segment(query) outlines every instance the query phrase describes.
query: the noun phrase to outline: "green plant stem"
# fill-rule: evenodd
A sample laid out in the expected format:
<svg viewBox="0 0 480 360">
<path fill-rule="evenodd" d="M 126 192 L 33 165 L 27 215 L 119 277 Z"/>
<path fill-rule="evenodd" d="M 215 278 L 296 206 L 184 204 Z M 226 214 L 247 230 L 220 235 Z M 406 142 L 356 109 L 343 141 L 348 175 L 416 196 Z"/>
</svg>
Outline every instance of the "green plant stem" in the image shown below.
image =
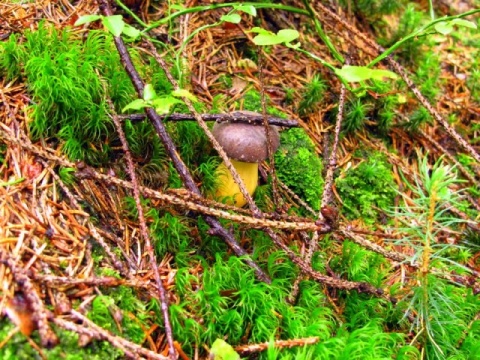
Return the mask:
<svg viewBox="0 0 480 360">
<path fill-rule="evenodd" d="M 418 36 L 436 24 L 441 22 L 453 20 L 459 18 L 465 17 L 480 12 L 480 9 L 476 9 L 458 15 L 452 16 L 448 16 L 436 19 L 421 27 L 417 30 L 412 33 L 394 44 L 373 60 L 366 67 L 371 67 L 387 57 L 406 42 Z"/>
<path fill-rule="evenodd" d="M 326 45 L 336 60 L 343 64 L 346 61 L 343 57 L 337 50 L 334 46 L 330 39 L 326 34 L 323 29 L 322 26 L 310 4 L 310 0 L 303 0 L 303 2 L 312 19 L 314 22 L 316 31 L 318 35 L 321 39 Z"/>
<path fill-rule="evenodd" d="M 178 17 L 185 15 L 189 13 L 199 12 L 213 10 L 228 7 L 234 7 L 240 3 L 235 2 L 233 3 L 214 4 L 205 6 L 198 6 L 184 9 L 176 12 L 156 22 L 145 28 L 143 32 L 147 32 L 159 26 L 167 23 Z M 270 9 L 283 10 L 295 13 L 310 16 L 309 12 L 303 9 L 295 7 L 280 4 L 266 3 L 259 3 L 247 2 L 241 4 L 246 6 L 251 5 L 258 9 L 262 9 L 265 8 Z"/>
<path fill-rule="evenodd" d="M 175 65 L 179 74 L 180 84 L 181 88 L 182 87 L 184 86 L 183 81 L 183 72 L 184 66 L 181 65 L 181 55 L 184 49 L 191 39 L 200 32 L 209 28 L 212 28 L 220 25 L 224 21 L 220 21 L 215 23 L 202 26 L 191 33 L 182 43 L 179 49 L 176 53 L 175 58 Z"/>
<path fill-rule="evenodd" d="M 427 276 L 429 269 L 429 264 L 431 249 L 431 238 L 433 235 L 434 215 L 435 217 L 436 200 L 435 191 L 430 196 L 429 211 L 427 220 L 425 238 L 425 242 L 422 257 L 422 265 L 421 269 L 423 277 Z"/>
<path fill-rule="evenodd" d="M 435 215 L 436 203 L 436 194 L 434 188 L 433 191 L 430 195 L 429 208 L 425 230 L 425 240 L 423 248 L 422 260 L 422 264 L 420 270 L 420 282 L 422 287 L 423 293 L 422 292 L 424 310 L 420 320 L 421 322 L 421 333 L 425 330 L 427 337 L 429 336 L 428 321 L 429 323 L 428 314 L 429 293 L 428 288 L 428 277 L 430 260 L 431 250 L 431 242 L 433 234 L 434 219 Z"/>
<path fill-rule="evenodd" d="M 313 59 L 319 62 L 326 67 L 332 71 L 337 77 L 345 86 L 349 91 L 353 91 L 351 87 L 342 77 L 338 76 L 336 72 L 337 68 L 336 68 L 332 65 L 321 58 L 313 54 L 308 51 L 301 48 L 300 47 L 296 48 L 292 46 L 291 46 L 286 45 L 289 47 L 308 56 Z"/>
<path fill-rule="evenodd" d="M 302 53 L 319 62 L 323 65 L 325 66 L 336 74 L 335 72 L 337 69 L 332 65 L 321 58 L 313 54 L 308 51 L 301 48 L 297 48 L 291 47 L 293 49 Z"/>
<path fill-rule="evenodd" d="M 429 0 L 429 8 L 430 16 L 432 20 L 435 19 L 435 15 L 434 11 L 433 2 L 432 0 Z"/>
<path fill-rule="evenodd" d="M 148 27 L 148 24 L 147 24 L 140 19 L 136 14 L 121 1 L 119 0 L 115 0 L 118 6 L 119 6 L 134 19 L 143 27 Z"/>
</svg>

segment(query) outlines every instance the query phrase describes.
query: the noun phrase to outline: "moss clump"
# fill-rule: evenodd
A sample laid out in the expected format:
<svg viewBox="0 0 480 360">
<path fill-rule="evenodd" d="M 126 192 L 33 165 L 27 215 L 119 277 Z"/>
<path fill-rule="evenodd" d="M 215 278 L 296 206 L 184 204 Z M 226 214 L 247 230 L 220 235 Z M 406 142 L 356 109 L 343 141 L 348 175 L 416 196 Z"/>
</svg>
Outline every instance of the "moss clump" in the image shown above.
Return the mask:
<svg viewBox="0 0 480 360">
<path fill-rule="evenodd" d="M 345 110 L 345 114 L 343 126 L 343 130 L 347 133 L 352 133 L 362 129 L 367 118 L 373 107 L 371 103 L 367 99 L 363 98 L 355 98 L 350 100 L 346 103 Z"/>
<path fill-rule="evenodd" d="M 423 125 L 427 123 L 431 123 L 432 118 L 429 112 L 423 107 L 419 107 L 411 113 L 408 117 L 408 121 L 402 123 L 401 126 L 405 128 L 406 131 L 411 132 L 417 132 Z"/>
<path fill-rule="evenodd" d="M 85 39 L 67 29 L 61 30 L 41 22 L 37 30 L 25 32 L 24 37 L 12 35 L 8 42 L 0 43 L 0 74 L 9 79 L 20 77 L 27 85 L 33 104 L 30 109 L 32 120 L 29 124 L 30 134 L 35 139 L 43 137 L 53 137 L 60 140 L 63 152 L 72 160 L 84 160 L 93 165 L 100 165 L 109 162 L 118 139 L 112 122 L 110 118 L 106 98 L 111 98 L 118 112 L 137 96 L 128 76 L 124 70 L 110 34 L 91 30 Z M 148 76 L 158 95 L 172 90 L 163 72 L 154 66 L 147 68 L 133 49 L 131 55 L 142 76 Z M 151 130 L 144 127 L 145 134 L 139 134 L 138 138 L 148 138 Z"/>
<path fill-rule="evenodd" d="M 281 251 L 272 250 L 265 259 L 269 272 L 274 279 L 272 285 L 256 282 L 254 273 L 239 258 L 230 256 L 227 260 L 226 253 L 217 253 L 212 265 L 208 267 L 203 262 L 204 270 L 202 274 L 193 275 L 187 268 L 179 269 L 176 276 L 176 290 L 180 300 L 178 304 L 172 304 L 170 308 L 172 325 L 175 339 L 182 343 L 182 349 L 188 353 L 194 353 L 194 342 L 210 344 L 218 338 L 226 338 L 230 344 L 234 345 L 247 342 L 263 342 L 273 338 L 284 339 L 313 336 L 319 336 L 322 342 L 332 337 L 336 326 L 331 309 L 325 306 L 326 298 L 320 285 L 312 281 L 304 281 L 301 285 L 302 290 L 296 305 L 291 305 L 285 302 L 290 290 L 291 284 L 298 271 L 295 266 Z M 294 349 L 289 353 L 285 351 L 286 358 L 299 353 L 303 349 Z M 255 236 L 255 231 L 249 231 L 250 235 Z M 260 358 L 266 358 L 263 353 Z"/>
<path fill-rule="evenodd" d="M 292 190 L 301 198 L 305 200 L 314 210 L 319 210 L 323 181 L 321 176 L 322 168 L 322 164 L 315 151 L 315 146 L 303 129 L 297 128 L 292 128 L 281 133 L 280 142 L 280 146 L 275 155 L 276 170 L 279 179 Z"/>
<path fill-rule="evenodd" d="M 117 288 L 105 290 L 105 295 L 98 296 L 93 300 L 91 309 L 87 315 L 89 319 L 108 331 L 121 336 L 138 344 L 144 340 L 145 336 L 145 331 L 149 326 L 149 320 L 150 316 L 147 311 L 145 304 L 139 300 L 133 289 L 123 286 Z"/>
<path fill-rule="evenodd" d="M 302 98 L 300 102 L 298 107 L 298 111 L 301 116 L 304 116 L 314 112 L 317 106 L 323 99 L 325 93 L 327 89 L 327 82 L 320 77 L 320 75 L 315 75 L 305 86 L 302 91 Z"/>
<path fill-rule="evenodd" d="M 262 112 L 262 102 L 261 95 L 258 91 L 254 89 L 249 89 L 251 90 L 246 91 L 242 99 L 243 107 L 244 110 L 252 111 L 257 112 Z M 281 117 L 282 118 L 286 118 L 285 114 L 273 106 L 271 106 L 271 102 L 269 97 L 265 96 L 266 107 L 267 109 L 267 113 L 273 116 Z"/>
<path fill-rule="evenodd" d="M 54 332 L 58 335 L 60 342 L 57 346 L 52 349 L 48 349 L 42 348 L 42 353 L 46 359 L 51 360 L 63 359 L 68 360 L 77 360 L 90 359 L 94 360 L 109 359 L 119 359 L 124 358 L 123 352 L 116 348 L 106 341 L 93 341 L 84 347 L 79 347 L 79 338 L 78 334 L 58 328 L 54 326 Z M 33 348 L 26 337 L 18 332 L 5 344 L 0 349 L 0 358 L 3 360 L 15 360 L 40 359 L 37 349 Z M 5 317 L 0 323 L 0 338 L 5 339 L 14 327 Z M 39 345 L 40 339 L 36 330 L 32 335 L 32 340 Z"/>
<path fill-rule="evenodd" d="M 342 211 L 347 218 L 351 219 L 360 218 L 367 224 L 373 224 L 379 218 L 379 212 L 376 208 L 386 210 L 394 205 L 394 199 L 397 193 L 391 166 L 382 154 L 375 153 L 369 156 L 367 160 L 363 161 L 357 166 L 348 170 L 343 176 L 337 179 L 336 184 L 338 192 L 342 199 L 343 203 Z"/>
</svg>

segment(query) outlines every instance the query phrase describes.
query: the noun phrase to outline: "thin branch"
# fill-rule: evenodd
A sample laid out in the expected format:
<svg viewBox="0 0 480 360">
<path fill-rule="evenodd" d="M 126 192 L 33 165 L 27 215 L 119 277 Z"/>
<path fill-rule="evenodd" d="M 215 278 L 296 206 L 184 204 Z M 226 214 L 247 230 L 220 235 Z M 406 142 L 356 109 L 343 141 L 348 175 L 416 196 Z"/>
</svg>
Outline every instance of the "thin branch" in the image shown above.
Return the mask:
<svg viewBox="0 0 480 360">
<path fill-rule="evenodd" d="M 121 142 L 127 164 L 127 171 L 130 177 L 133 188 L 133 192 L 142 236 L 145 242 L 146 250 L 149 256 L 151 269 L 152 268 L 159 295 L 167 340 L 169 347 L 169 354 L 171 359 L 175 359 L 176 357 L 171 324 L 169 316 L 168 297 L 160 276 L 156 257 L 154 253 L 148 227 L 147 227 L 144 215 L 143 207 L 141 203 L 139 186 L 131 153 L 129 149 L 127 140 L 121 124 L 116 116 L 114 107 L 110 99 L 107 100 L 112 114 L 112 119 L 114 123 Z"/>
<path fill-rule="evenodd" d="M 383 248 L 383 247 L 363 238 L 355 234 L 347 228 L 339 229 L 339 233 L 350 240 L 367 249 L 382 255 L 386 258 L 399 262 L 403 262 L 409 259 L 407 256 L 401 253 L 393 251 L 389 251 Z M 337 235 L 333 236 L 338 240 L 343 240 Z M 408 264 L 414 266 L 416 264 Z"/>
<path fill-rule="evenodd" d="M 255 124 L 259 125 L 263 124 L 265 118 L 262 114 L 247 113 L 240 111 L 235 112 L 218 114 L 198 114 L 205 121 L 226 122 Z M 278 126 L 287 128 L 300 126 L 296 120 L 285 119 L 268 115 L 267 114 L 266 119 L 270 125 Z M 196 121 L 195 116 L 191 114 L 171 113 L 173 114 L 159 115 L 162 121 L 172 121 L 176 122 L 185 121 Z M 134 122 L 146 120 L 146 114 L 130 114 L 128 115 L 118 115 L 118 118 L 122 120 L 128 119 Z"/>
<path fill-rule="evenodd" d="M 247 355 L 261 352 L 267 350 L 271 345 L 275 348 L 285 348 L 300 347 L 308 345 L 312 345 L 319 342 L 319 337 L 308 337 L 310 338 L 305 338 L 286 340 L 277 340 L 272 342 L 268 342 L 257 344 L 252 344 L 236 346 L 234 350 L 243 355 Z"/>
<path fill-rule="evenodd" d="M 343 118 L 343 112 L 345 103 L 346 93 L 346 88 L 344 84 L 341 85 L 338 107 L 338 111 L 337 115 L 335 128 L 334 139 L 330 153 L 327 165 L 325 180 L 324 190 L 322 195 L 321 206 L 322 208 L 330 204 L 332 197 L 332 192 L 334 177 L 334 173 L 337 167 L 337 152 L 342 124 Z"/>
</svg>

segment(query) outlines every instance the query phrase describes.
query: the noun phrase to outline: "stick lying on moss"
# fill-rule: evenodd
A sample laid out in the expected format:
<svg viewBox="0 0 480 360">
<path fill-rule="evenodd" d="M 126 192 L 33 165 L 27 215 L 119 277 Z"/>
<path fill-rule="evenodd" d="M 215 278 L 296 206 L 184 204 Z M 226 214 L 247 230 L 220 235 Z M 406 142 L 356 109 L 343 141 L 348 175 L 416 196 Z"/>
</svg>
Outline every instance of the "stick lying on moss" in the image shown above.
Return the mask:
<svg viewBox="0 0 480 360">
<path fill-rule="evenodd" d="M 252 112 L 238 111 L 237 112 L 217 114 L 200 114 L 201 118 L 205 121 L 211 121 L 222 122 L 227 121 L 233 123 L 263 124 L 264 119 L 262 114 Z M 285 127 L 298 127 L 299 125 L 296 120 L 285 119 L 272 116 L 267 116 L 267 120 L 270 125 Z M 195 116 L 191 114 L 173 113 L 171 114 L 163 115 L 159 115 L 163 121 L 196 121 Z M 128 119 L 133 122 L 141 121 L 145 120 L 146 116 L 145 114 L 130 114 L 126 115 L 119 115 L 118 118 L 123 120 Z"/>
</svg>

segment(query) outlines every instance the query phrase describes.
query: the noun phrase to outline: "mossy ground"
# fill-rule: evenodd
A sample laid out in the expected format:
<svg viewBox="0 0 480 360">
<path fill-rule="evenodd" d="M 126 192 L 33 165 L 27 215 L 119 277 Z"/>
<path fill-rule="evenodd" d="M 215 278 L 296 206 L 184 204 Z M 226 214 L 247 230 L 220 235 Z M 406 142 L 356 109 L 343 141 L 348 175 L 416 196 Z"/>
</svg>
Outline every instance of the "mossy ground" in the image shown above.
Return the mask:
<svg viewBox="0 0 480 360">
<path fill-rule="evenodd" d="M 207 358 L 209 348 L 219 337 L 233 346 L 317 337 L 317 344 L 268 349 L 252 357 L 266 359 L 474 359 L 480 349 L 478 231 L 458 222 L 458 213 L 444 211 L 438 201 L 435 239 L 428 276 L 407 264 L 392 261 L 333 231 L 321 239 L 311 258 L 312 269 L 338 279 L 372 284 L 386 293 L 374 295 L 327 286 L 307 277 L 300 277 L 298 295 L 293 303 L 288 300 L 301 273 L 299 267 L 262 231 L 243 223 L 220 220 L 272 280 L 271 285 L 258 281 L 253 270 L 220 239 L 212 234 L 200 214 L 158 199 L 142 199 L 146 219 L 170 304 L 169 311 L 174 338 L 187 357 Z M 122 277 L 110 254 L 86 231 L 88 222 L 103 232 L 112 251 L 130 271 L 126 282 L 118 286 L 83 284 L 54 284 L 32 279 L 47 308 L 55 313 L 55 293 L 65 293 L 74 309 L 81 309 L 89 319 L 114 335 L 158 352 L 165 351 L 164 324 L 153 277 L 138 226 L 138 213 L 131 192 L 111 184 L 75 177 L 75 167 L 50 165 L 80 201 L 81 209 L 75 209 L 64 190 L 57 188 L 45 165 L 21 146 L 0 144 L 2 201 L 5 220 L 0 246 L 23 267 L 28 263 L 32 273 L 77 279 Z M 8 127 L 22 129 L 35 144 L 105 173 L 128 179 L 121 143 L 110 116 L 107 99 L 111 99 L 117 113 L 138 96 L 122 66 L 111 35 L 94 23 L 85 31 L 73 26 L 54 26 L 44 19 L 16 31 L 0 43 L 0 70 L 5 104 L 0 107 Z M 312 209 L 303 209 L 289 192 L 280 191 L 285 213 L 309 220 L 318 218 L 327 164 L 323 156 L 332 140 L 338 107 L 339 81 L 322 66 L 280 45 L 266 48 L 260 60 L 258 51 L 239 28 L 224 25 L 201 32 L 185 47 L 192 77 L 173 72 L 201 101 L 195 105 L 200 112 L 221 112 L 241 109 L 261 112 L 264 105 L 268 114 L 285 118 L 300 115 L 300 127 L 282 130 L 280 147 L 274 158 L 277 178 Z M 418 199 L 420 158 L 428 155 L 433 165 L 441 153 L 425 141 L 425 132 L 445 146 L 473 177 L 477 176 L 475 159 L 461 153 L 401 80 L 388 82 L 371 80 L 347 95 L 332 204 L 340 209 L 340 229 L 360 228 L 367 239 L 416 261 L 427 246 L 411 233 L 429 232 L 422 208 L 412 206 L 412 199 Z M 480 124 L 472 117 L 480 98 L 478 61 L 479 37 L 474 30 L 460 29 L 451 35 L 461 44 L 423 35 L 407 43 L 394 54 L 397 60 L 411 71 L 413 81 L 429 101 L 440 104 L 457 131 L 475 147 Z M 414 3 L 373 0 L 342 4 L 342 14 L 386 48 L 428 21 L 428 9 Z M 5 317 L 0 320 L 0 340 L 14 335 L 0 346 L 1 359 L 26 359 L 40 357 L 51 359 L 123 359 L 124 353 L 108 341 L 93 340 L 80 347 L 77 333 L 54 327 L 61 343 L 51 350 L 32 347 L 41 341 L 37 330 L 27 339 Z M 183 184 L 150 122 L 122 120 L 140 184 L 159 190 L 182 194 Z M 166 122 L 167 130 L 204 196 L 213 193 L 217 184 L 213 173 L 221 160 L 196 122 Z M 139 74 L 154 87 L 158 95 L 168 95 L 173 89 L 161 67 L 135 42 L 128 49 Z M 323 53 L 328 61 L 335 63 L 308 25 L 303 26 L 293 14 L 283 11 L 283 18 L 266 12 L 253 21 L 268 28 L 297 26 L 309 51 Z M 267 173 L 254 196 L 263 212 L 274 212 L 273 181 Z M 177 19 L 161 28 L 174 37 L 160 47 L 168 64 L 172 66 L 182 21 Z M 297 231 L 279 232 L 283 240 L 298 256 L 305 256 L 307 246 Z M 5 300 L 22 288 L 1 264 L 2 295 Z M 192 29 L 218 21 L 218 11 L 193 13 L 189 25 Z M 473 203 L 466 198 L 450 202 L 471 220 L 478 217 Z M 448 192 L 464 190 L 478 197 L 476 184 L 458 182 Z M 369 60 L 361 50 L 353 58 L 361 65 Z M 412 240 L 400 245 L 389 240 L 390 235 Z M 21 223 L 30 234 L 28 239 L 16 232 Z M 187 112 L 185 105 L 176 105 L 174 112 Z M 147 13 L 164 6 L 155 2 Z M 60 8 L 55 6 L 56 16 L 62 18 Z M 14 202 L 29 204 L 15 209 Z M 34 215 L 47 212 L 51 218 Z M 261 61 L 263 76 L 257 73 Z M 454 105 L 463 100 L 463 108 Z M 20 185 L 8 182 L 20 179 Z"/>
</svg>

